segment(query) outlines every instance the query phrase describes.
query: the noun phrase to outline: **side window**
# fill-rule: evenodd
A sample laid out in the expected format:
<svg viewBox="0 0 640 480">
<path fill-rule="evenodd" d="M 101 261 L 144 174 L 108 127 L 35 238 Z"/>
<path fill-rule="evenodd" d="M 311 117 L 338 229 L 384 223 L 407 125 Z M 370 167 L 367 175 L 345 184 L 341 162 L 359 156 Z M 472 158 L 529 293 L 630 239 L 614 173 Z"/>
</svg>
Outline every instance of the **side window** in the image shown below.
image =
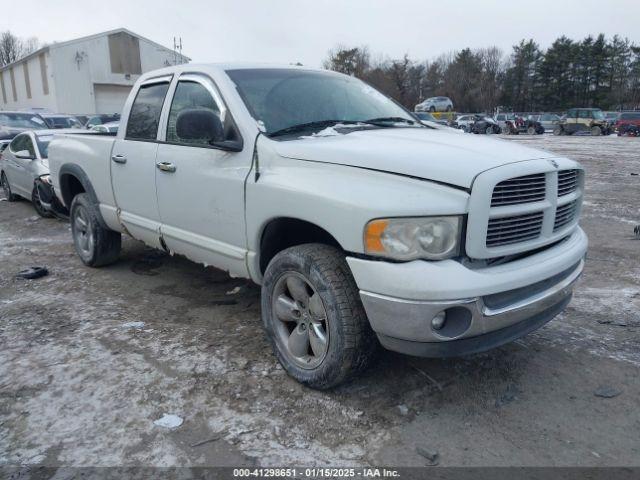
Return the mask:
<svg viewBox="0 0 640 480">
<path fill-rule="evenodd" d="M 157 136 L 158 126 L 163 103 L 170 83 L 159 83 L 141 86 L 132 105 L 127 124 L 126 138 L 133 140 L 155 140 Z"/>
<path fill-rule="evenodd" d="M 220 115 L 220 108 L 208 90 L 202 84 L 191 81 L 180 81 L 176 88 L 169 113 L 166 138 L 167 142 L 186 144 L 196 146 L 210 146 L 209 139 L 185 139 L 178 136 L 176 129 L 176 124 L 179 114 L 186 110 L 205 110 L 210 111 L 219 117 Z"/>
<path fill-rule="evenodd" d="M 573 118 L 577 116 L 577 111 L 574 109 L 570 109 L 572 110 L 568 110 L 566 115 L 568 119 L 569 118 Z"/>
<path fill-rule="evenodd" d="M 578 113 L 578 117 L 581 118 L 591 118 L 592 116 L 592 111 L 586 110 L 580 110 Z"/>
<path fill-rule="evenodd" d="M 87 126 L 92 126 L 100 124 L 100 119 L 97 117 L 93 117 L 87 122 Z"/>
<path fill-rule="evenodd" d="M 11 142 L 9 146 L 9 148 L 12 153 L 16 153 L 24 149 L 23 145 L 24 143 L 23 141 L 25 136 L 23 135 L 19 135 L 14 138 Z"/>
</svg>

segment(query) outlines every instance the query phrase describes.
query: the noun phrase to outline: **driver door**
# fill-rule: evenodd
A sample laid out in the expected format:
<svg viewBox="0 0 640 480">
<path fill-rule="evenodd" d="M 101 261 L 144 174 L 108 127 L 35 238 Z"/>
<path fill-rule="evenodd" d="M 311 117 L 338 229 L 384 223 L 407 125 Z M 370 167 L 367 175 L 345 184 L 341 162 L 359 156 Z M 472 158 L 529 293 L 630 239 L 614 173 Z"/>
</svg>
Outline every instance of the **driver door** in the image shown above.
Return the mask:
<svg viewBox="0 0 640 480">
<path fill-rule="evenodd" d="M 165 117 L 162 133 L 164 137 L 158 148 L 156 163 L 156 185 L 162 236 L 169 250 L 182 254 L 197 262 L 212 265 L 240 276 L 248 276 L 245 258 L 247 252 L 244 213 L 245 208 L 244 184 L 252 164 L 252 143 L 247 145 L 239 152 L 226 151 L 211 145 L 207 139 L 185 139 L 180 137 L 176 128 L 177 118 L 184 110 L 208 110 L 217 115 L 222 122 L 225 132 L 239 134 L 216 86 L 209 77 L 199 74 L 183 74 L 177 82 L 168 113 Z"/>
</svg>

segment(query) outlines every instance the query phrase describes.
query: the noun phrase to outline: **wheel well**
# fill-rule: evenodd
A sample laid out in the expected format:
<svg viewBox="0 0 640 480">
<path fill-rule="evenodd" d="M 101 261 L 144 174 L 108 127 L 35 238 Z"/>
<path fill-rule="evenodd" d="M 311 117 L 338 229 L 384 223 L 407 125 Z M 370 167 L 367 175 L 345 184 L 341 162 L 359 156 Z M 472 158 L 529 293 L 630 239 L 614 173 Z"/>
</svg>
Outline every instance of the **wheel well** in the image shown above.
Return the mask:
<svg viewBox="0 0 640 480">
<path fill-rule="evenodd" d="M 328 232 L 322 228 L 310 222 L 293 218 L 279 218 L 271 221 L 265 228 L 261 237 L 260 250 L 260 267 L 261 273 L 265 272 L 266 268 L 271 260 L 276 254 L 285 249 L 294 246 L 309 243 L 319 243 L 333 246 L 342 249 L 338 241 Z"/>
<path fill-rule="evenodd" d="M 78 178 L 71 174 L 63 174 L 60 178 L 60 184 L 61 192 L 65 205 L 70 208 L 73 198 L 77 195 L 86 191 L 83 185 Z"/>
</svg>

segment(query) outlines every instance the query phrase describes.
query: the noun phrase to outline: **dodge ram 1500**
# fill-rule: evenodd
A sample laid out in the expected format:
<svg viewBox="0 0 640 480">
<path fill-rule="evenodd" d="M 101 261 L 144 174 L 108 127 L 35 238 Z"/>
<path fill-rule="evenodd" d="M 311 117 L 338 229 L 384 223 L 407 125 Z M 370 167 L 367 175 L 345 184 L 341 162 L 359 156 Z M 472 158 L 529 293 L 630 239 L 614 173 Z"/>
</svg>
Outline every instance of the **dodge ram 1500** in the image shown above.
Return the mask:
<svg viewBox="0 0 640 480">
<path fill-rule="evenodd" d="M 502 140 L 454 134 L 423 125 L 411 113 L 360 80 L 337 73 L 300 67 L 271 67 L 256 65 L 180 65 L 141 75 L 126 103 L 117 135 L 57 135 L 48 148 L 52 182 L 59 199 L 69 208 L 73 239 L 77 253 L 86 265 L 98 267 L 118 260 L 122 232 L 155 247 L 260 283 L 263 325 L 277 357 L 290 376 L 315 388 L 329 388 L 350 378 L 367 366 L 380 346 L 413 355 L 443 357 L 478 352 L 509 342 L 542 326 L 568 306 L 574 284 L 582 271 L 588 240 L 578 224 L 584 188 L 584 171 L 576 161 Z"/>
</svg>

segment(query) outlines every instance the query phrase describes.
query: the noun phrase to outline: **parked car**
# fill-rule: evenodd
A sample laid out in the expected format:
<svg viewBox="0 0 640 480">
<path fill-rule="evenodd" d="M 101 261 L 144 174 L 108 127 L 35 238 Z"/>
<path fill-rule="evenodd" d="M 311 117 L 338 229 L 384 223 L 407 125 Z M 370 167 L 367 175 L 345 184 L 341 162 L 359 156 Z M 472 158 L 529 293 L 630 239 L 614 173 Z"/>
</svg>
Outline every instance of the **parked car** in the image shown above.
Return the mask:
<svg viewBox="0 0 640 480">
<path fill-rule="evenodd" d="M 634 127 L 640 127 L 640 111 L 636 111 L 632 112 L 621 112 L 615 124 L 615 128 L 619 136 L 625 135 L 629 132 L 633 133 L 637 131 L 637 128 L 631 128 Z"/>
<path fill-rule="evenodd" d="M 471 126 L 476 120 L 476 114 L 467 114 L 465 115 L 458 116 L 454 122 L 454 128 L 458 128 L 466 132 L 471 132 Z"/>
<path fill-rule="evenodd" d="M 38 114 L 27 112 L 0 111 L 0 142 L 6 142 L 10 141 L 18 134 L 25 131 L 30 130 L 47 129 L 46 121 Z"/>
<path fill-rule="evenodd" d="M 556 126 L 553 132 L 556 135 L 571 135 L 582 132 L 589 133 L 594 136 L 605 135 L 612 133 L 612 129 L 610 125 L 606 120 L 602 110 L 595 108 L 576 108 L 568 110 L 563 118 Z"/>
<path fill-rule="evenodd" d="M 81 128 L 83 127 L 82 123 L 75 117 L 71 115 L 55 114 L 41 114 L 41 116 L 45 121 L 49 129 L 55 129 Z"/>
<path fill-rule="evenodd" d="M 620 112 L 610 111 L 605 111 L 607 112 L 603 112 L 606 120 L 610 125 L 614 125 L 616 122 L 620 114 Z"/>
<path fill-rule="evenodd" d="M 0 181 L 6 199 L 11 202 L 21 197 L 31 200 L 37 213 L 44 217 L 50 217 L 58 205 L 57 200 L 53 198 L 53 192 L 49 178 L 48 147 L 55 133 L 73 132 L 77 134 L 78 130 L 44 130 L 26 131 L 15 136 L 2 153 L 0 160 Z M 41 188 L 37 188 L 40 182 Z"/>
<path fill-rule="evenodd" d="M 470 127 L 471 133 L 480 134 L 496 134 L 501 133 L 501 129 L 498 123 L 492 118 L 488 116 L 476 115 L 473 122 Z"/>
<path fill-rule="evenodd" d="M 100 115 L 95 115 L 90 117 L 85 124 L 85 128 L 90 129 L 94 126 L 103 124 L 111 122 L 120 121 L 120 114 L 102 114 Z"/>
<path fill-rule="evenodd" d="M 438 96 L 440 97 L 434 97 L 428 98 L 422 102 L 416 105 L 415 110 L 417 112 L 427 111 L 432 112 L 445 112 L 453 111 L 453 103 L 450 98 L 446 97 Z"/>
<path fill-rule="evenodd" d="M 512 113 L 498 113 L 494 118 L 500 127 L 502 133 L 510 133 L 510 128 L 507 122 L 509 121 L 513 122 L 515 119 L 515 115 Z"/>
<path fill-rule="evenodd" d="M 565 157 L 507 142 L 456 135 L 425 127 L 409 112 L 358 79 L 337 73 L 304 68 L 220 65 L 179 65 L 141 75 L 128 97 L 117 136 L 64 134 L 55 138 L 49 147 L 52 183 L 61 202 L 70 208 L 71 231 L 77 254 L 86 265 L 96 267 L 118 261 L 123 232 L 148 244 L 261 284 L 262 321 L 271 346 L 287 374 L 313 388 L 329 388 L 352 378 L 370 363 L 380 343 L 388 349 L 420 356 L 446 357 L 482 351 L 510 341 L 539 328 L 563 310 L 570 301 L 572 287 L 583 268 L 588 239 L 578 225 L 584 186 L 583 167 Z"/>
<path fill-rule="evenodd" d="M 509 120 L 506 122 L 507 126 L 507 134 L 526 134 L 530 135 L 543 134 L 545 133 L 545 129 L 540 122 L 535 120 L 535 116 L 530 115 L 527 119 L 520 116 L 515 116 L 514 120 Z"/>
<path fill-rule="evenodd" d="M 539 123 L 543 127 L 545 131 L 553 132 L 557 124 L 561 122 L 561 118 L 559 115 L 550 113 L 544 113 L 540 114 L 529 115 L 528 119 Z"/>
<path fill-rule="evenodd" d="M 120 121 L 117 121 L 113 122 L 109 122 L 99 125 L 94 125 L 91 129 L 92 131 L 104 133 L 113 133 L 113 134 L 117 133 L 119 126 Z"/>
</svg>

